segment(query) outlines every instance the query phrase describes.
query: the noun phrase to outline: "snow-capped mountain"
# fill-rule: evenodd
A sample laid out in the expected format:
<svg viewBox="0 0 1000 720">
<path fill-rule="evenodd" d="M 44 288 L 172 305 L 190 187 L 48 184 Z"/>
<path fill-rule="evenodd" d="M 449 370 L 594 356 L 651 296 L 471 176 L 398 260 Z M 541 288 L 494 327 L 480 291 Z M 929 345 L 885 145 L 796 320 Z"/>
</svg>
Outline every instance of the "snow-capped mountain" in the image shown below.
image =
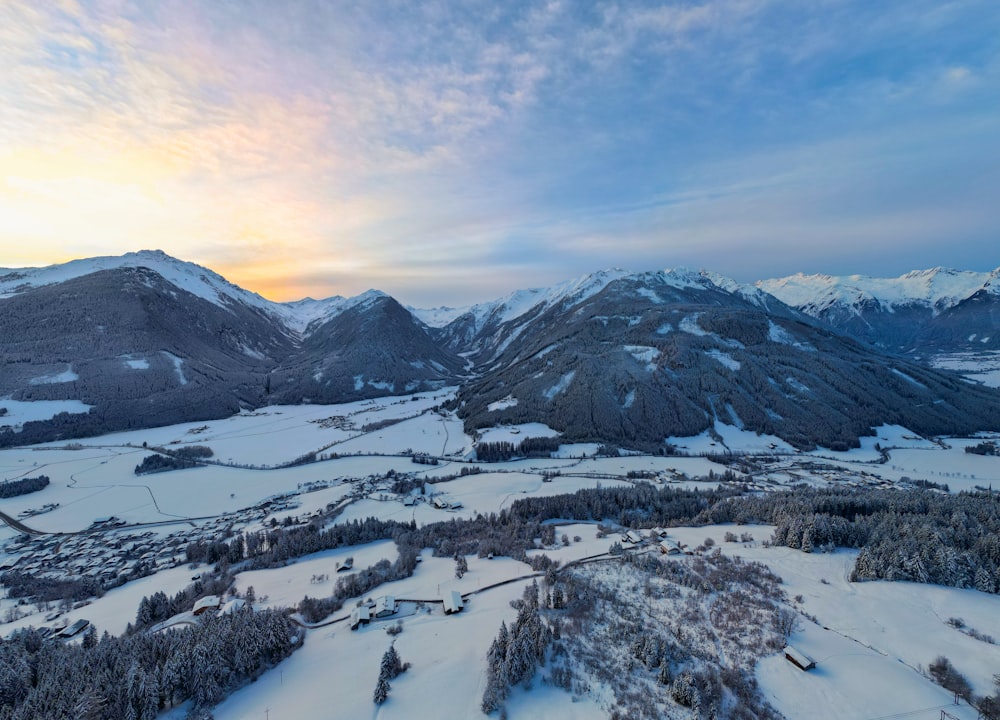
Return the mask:
<svg viewBox="0 0 1000 720">
<path fill-rule="evenodd" d="M 0 398 L 14 401 L 73 400 L 91 406 L 91 411 L 13 427 L 0 425 L 0 443 L 19 443 L 95 434 L 112 430 L 222 417 L 273 402 L 337 402 L 440 387 L 454 382 L 463 362 L 433 342 L 422 325 L 386 294 L 373 290 L 356 297 L 274 303 L 232 284 L 214 272 L 151 250 L 113 258 L 94 258 L 46 268 L 3 271 L 0 280 Z"/>
<path fill-rule="evenodd" d="M 1000 348 L 1000 269 L 987 273 L 936 268 L 910 272 L 896 278 L 876 278 L 865 276 L 798 275 L 758 282 L 757 287 L 796 308 L 868 343 L 895 351 L 919 354 L 946 351 L 994 349 Z"/>
<path fill-rule="evenodd" d="M 471 428 L 540 420 L 572 439 L 658 446 L 669 436 L 689 436 L 713 429 L 715 421 L 779 437 L 799 447 L 848 447 L 886 418 L 933 435 L 957 424 L 989 426 L 997 393 L 966 387 L 915 362 L 885 356 L 831 331 L 820 323 L 774 299 L 708 274 L 683 271 L 604 275 L 578 284 L 596 292 L 568 293 L 497 326 L 477 338 L 480 375 L 462 388 L 460 414 Z"/>
<path fill-rule="evenodd" d="M 376 289 L 355 297 L 275 303 L 235 286 L 214 272 L 155 251 L 0 273 L 0 401 L 81 401 L 92 410 L 14 427 L 0 425 L 0 444 L 22 443 L 217 417 L 270 403 L 341 402 L 462 384 L 459 410 L 471 429 L 500 422 L 544 421 L 570 438 L 655 446 L 670 436 L 697 434 L 721 422 L 777 436 L 799 446 L 850 446 L 872 427 L 889 422 L 930 434 L 995 428 L 998 394 L 855 342 L 828 327 L 835 308 L 870 326 L 871 319 L 933 314 L 922 330 L 960 328 L 967 335 L 995 315 L 994 273 L 966 298 L 956 288 L 968 274 L 932 271 L 932 277 L 904 276 L 912 286 L 930 287 L 919 304 L 870 298 L 848 309 L 829 301 L 817 320 L 765 291 L 825 284 L 800 277 L 752 288 L 711 273 L 680 269 L 637 273 L 607 269 L 546 288 L 517 291 L 495 301 L 460 310 L 410 310 Z M 824 287 L 842 290 L 846 283 L 829 280 Z"/>
</svg>

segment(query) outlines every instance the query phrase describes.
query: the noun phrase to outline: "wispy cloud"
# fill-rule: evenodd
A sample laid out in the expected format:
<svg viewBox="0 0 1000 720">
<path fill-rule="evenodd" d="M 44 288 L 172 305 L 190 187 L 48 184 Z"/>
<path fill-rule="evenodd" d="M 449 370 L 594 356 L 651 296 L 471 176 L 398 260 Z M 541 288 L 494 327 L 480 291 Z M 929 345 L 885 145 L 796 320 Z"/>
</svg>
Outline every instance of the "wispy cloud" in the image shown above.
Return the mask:
<svg viewBox="0 0 1000 720">
<path fill-rule="evenodd" d="M 815 269 L 857 252 L 859 270 L 901 272 L 911 265 L 973 262 L 992 226 L 980 201 L 998 186 L 1000 89 L 999 15 L 988 0 L 867 3 L 860 0 L 726 0 L 577 3 L 560 0 L 455 3 L 442 0 L 385 6 L 368 3 L 247 0 L 241 3 L 68 1 L 50 4 L 0 3 L 0 265 L 37 263 L 155 246 L 205 264 L 276 298 L 356 292 L 378 285 L 412 302 L 480 300 L 516 285 L 548 282 L 602 266 L 711 265 L 720 272 Z"/>
</svg>

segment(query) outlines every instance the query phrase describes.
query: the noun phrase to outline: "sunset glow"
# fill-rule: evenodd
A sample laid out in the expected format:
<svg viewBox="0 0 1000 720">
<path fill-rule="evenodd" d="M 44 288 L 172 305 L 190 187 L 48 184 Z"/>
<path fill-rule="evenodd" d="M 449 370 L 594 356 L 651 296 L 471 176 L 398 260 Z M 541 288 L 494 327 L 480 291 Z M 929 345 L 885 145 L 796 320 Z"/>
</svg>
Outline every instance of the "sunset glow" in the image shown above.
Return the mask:
<svg viewBox="0 0 1000 720">
<path fill-rule="evenodd" d="M 154 247 L 210 268 L 274 300 L 358 293 L 375 286 L 414 304 L 468 303 L 610 266 L 647 269 L 684 265 L 707 268 L 745 280 L 797 272 L 893 274 L 938 265 L 985 270 L 997 266 L 995 198 L 1000 196 L 1000 13 L 992 1 L 816 4 L 764 0 L 579 4 L 566 2 L 378 4 L 285 2 L 0 2 L 0 267 L 34 266 Z"/>
</svg>

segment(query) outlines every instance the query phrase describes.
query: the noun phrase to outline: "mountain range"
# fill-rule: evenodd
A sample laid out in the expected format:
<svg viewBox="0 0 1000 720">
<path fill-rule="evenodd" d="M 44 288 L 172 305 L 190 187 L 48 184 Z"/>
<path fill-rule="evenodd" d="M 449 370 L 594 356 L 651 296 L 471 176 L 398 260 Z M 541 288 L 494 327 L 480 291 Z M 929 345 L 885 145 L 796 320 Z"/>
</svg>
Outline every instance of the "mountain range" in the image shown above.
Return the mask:
<svg viewBox="0 0 1000 720">
<path fill-rule="evenodd" d="M 932 269 L 891 280 L 800 275 L 746 286 L 711 273 L 682 270 L 636 273 L 608 269 L 548 288 L 518 291 L 498 300 L 465 308 L 410 309 L 374 289 L 356 297 L 276 303 L 231 284 L 213 271 L 151 250 L 115 257 L 92 258 L 44 268 L 0 270 L 0 403 L 71 399 L 90 406 L 89 412 L 64 412 L 49 419 L 0 424 L 0 445 L 11 445 L 84 436 L 110 431 L 222 417 L 267 404 L 328 403 L 459 386 L 454 407 L 470 431 L 500 423 L 539 421 L 562 432 L 564 438 L 663 450 L 666 437 L 698 434 L 721 422 L 779 437 L 798 447 L 850 447 L 879 424 L 899 424 L 926 435 L 997 429 L 1000 393 L 922 363 L 934 352 L 995 349 L 1000 341 L 996 283 L 997 275 Z"/>
</svg>

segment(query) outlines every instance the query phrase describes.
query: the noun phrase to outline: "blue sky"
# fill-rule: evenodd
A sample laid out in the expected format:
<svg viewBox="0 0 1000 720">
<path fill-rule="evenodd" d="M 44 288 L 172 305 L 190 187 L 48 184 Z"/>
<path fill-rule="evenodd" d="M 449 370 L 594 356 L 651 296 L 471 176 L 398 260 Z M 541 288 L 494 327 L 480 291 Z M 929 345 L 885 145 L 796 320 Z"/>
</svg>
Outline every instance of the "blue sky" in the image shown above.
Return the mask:
<svg viewBox="0 0 1000 720">
<path fill-rule="evenodd" d="M 802 272 L 891 275 L 936 265 L 987 271 L 1000 265 L 996 208 L 1000 194 L 1000 8 L 995 1 L 707 0 L 700 2 L 183 2 L 64 2 L 41 7 L 13 1 L 0 10 L 0 266 L 33 265 L 154 247 L 216 269 L 234 281 L 276 299 L 356 293 L 375 286 L 415 305 L 464 304 L 614 266 L 640 270 L 680 266 L 705 268 L 745 281 Z"/>
</svg>

